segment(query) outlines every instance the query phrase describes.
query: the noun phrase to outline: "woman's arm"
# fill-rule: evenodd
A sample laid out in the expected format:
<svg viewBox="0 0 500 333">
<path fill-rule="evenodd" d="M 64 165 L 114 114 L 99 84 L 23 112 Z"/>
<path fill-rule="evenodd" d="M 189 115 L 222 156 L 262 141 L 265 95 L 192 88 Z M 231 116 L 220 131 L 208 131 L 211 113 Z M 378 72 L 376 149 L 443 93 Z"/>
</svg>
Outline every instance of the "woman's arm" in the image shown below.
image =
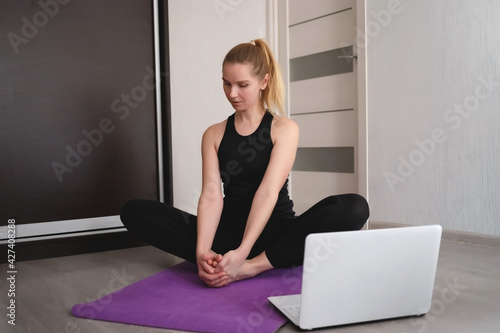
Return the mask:
<svg viewBox="0 0 500 333">
<path fill-rule="evenodd" d="M 278 198 L 279 193 L 289 174 L 293 165 L 295 159 L 299 135 L 299 129 L 297 125 L 293 120 L 285 118 L 274 118 L 271 132 L 271 136 L 274 144 L 269 163 L 262 181 L 254 197 L 248 218 L 246 227 L 242 241 L 238 248 L 224 255 L 216 270 L 218 272 L 223 270 L 230 276 L 235 276 L 241 265 L 248 256 L 253 246 L 260 235 L 270 217 Z"/>
<path fill-rule="evenodd" d="M 202 189 L 198 205 L 197 214 L 197 239 L 196 254 L 200 278 L 209 285 L 216 284 L 218 279 L 222 278 L 225 274 L 214 274 L 214 267 L 208 263 L 217 260 L 216 254 L 211 250 L 214 238 L 219 222 L 223 206 L 223 197 L 221 187 L 221 180 L 217 155 L 217 148 L 222 136 L 223 127 L 220 123 L 212 126 L 207 129 L 203 135 L 202 142 Z"/>
</svg>

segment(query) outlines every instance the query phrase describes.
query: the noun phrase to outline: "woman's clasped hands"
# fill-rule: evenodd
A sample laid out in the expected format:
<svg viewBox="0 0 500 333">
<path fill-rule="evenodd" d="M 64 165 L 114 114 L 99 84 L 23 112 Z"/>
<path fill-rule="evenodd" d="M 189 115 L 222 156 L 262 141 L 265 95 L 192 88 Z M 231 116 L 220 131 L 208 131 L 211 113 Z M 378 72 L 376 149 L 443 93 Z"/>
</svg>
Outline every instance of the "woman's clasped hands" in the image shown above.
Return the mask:
<svg viewBox="0 0 500 333">
<path fill-rule="evenodd" d="M 251 276 L 246 270 L 248 267 L 248 260 L 246 260 L 247 255 L 238 250 L 231 250 L 224 255 L 218 254 L 212 251 L 208 253 L 203 254 L 198 257 L 198 271 L 200 279 L 206 283 L 210 287 L 222 287 L 239 280 L 245 279 Z"/>
</svg>

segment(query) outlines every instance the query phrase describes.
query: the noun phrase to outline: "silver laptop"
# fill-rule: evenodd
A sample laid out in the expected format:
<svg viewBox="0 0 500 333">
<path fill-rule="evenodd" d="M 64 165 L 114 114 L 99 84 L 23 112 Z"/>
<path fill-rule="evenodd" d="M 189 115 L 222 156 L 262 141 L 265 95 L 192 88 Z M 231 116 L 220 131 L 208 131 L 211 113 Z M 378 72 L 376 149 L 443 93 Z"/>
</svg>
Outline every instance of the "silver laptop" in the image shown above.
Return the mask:
<svg viewBox="0 0 500 333">
<path fill-rule="evenodd" d="M 280 310 L 296 325 L 303 329 L 310 329 L 400 317 L 424 315 L 430 309 L 438 258 L 442 229 L 439 225 L 425 226 L 312 234 L 306 237 L 301 294 L 293 295 L 269 297 L 269 301 Z"/>
</svg>

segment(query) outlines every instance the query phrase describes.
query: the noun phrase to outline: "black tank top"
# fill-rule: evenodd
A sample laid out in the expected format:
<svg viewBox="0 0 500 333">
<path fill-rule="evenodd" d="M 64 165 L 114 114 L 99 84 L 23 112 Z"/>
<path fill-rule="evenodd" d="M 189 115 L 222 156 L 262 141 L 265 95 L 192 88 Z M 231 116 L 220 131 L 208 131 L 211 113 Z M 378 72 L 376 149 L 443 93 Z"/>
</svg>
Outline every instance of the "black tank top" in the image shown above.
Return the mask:
<svg viewBox="0 0 500 333">
<path fill-rule="evenodd" d="M 248 216 L 254 195 L 262 180 L 268 165 L 273 147 L 271 136 L 271 126 L 273 117 L 270 113 L 266 112 L 259 126 L 254 133 L 247 136 L 243 136 L 237 133 L 234 123 L 235 113 L 228 117 L 225 131 L 218 150 L 219 167 L 224 189 L 224 205 L 222 219 L 231 219 L 233 225 L 235 218 L 244 225 Z M 287 186 L 288 178 L 280 190 L 277 202 L 270 219 L 294 218 L 293 203 L 289 197 Z"/>
</svg>

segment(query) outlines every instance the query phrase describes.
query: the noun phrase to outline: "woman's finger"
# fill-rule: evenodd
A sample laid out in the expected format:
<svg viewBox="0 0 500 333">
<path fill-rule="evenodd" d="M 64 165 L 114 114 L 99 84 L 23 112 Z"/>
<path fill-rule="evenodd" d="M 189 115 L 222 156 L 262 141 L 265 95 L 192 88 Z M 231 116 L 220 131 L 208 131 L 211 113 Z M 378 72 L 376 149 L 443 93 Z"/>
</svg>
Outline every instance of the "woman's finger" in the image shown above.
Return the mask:
<svg viewBox="0 0 500 333">
<path fill-rule="evenodd" d="M 210 265 L 205 261 L 201 261 L 200 265 L 202 266 L 203 270 L 207 273 L 213 274 L 214 272 L 214 267 L 213 267 Z"/>
</svg>

